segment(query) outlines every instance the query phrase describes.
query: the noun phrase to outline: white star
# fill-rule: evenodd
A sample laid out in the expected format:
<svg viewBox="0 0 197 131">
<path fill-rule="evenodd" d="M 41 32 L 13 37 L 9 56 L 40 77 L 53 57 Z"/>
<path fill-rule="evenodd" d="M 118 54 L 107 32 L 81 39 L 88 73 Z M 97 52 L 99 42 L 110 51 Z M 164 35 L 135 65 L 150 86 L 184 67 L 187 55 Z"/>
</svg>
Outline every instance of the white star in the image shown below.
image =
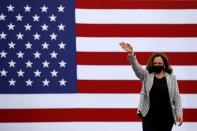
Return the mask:
<svg viewBox="0 0 197 131">
<path fill-rule="evenodd" d="M 0 35 L 0 39 L 6 39 L 7 33 L 6 35 L 3 31 Z"/>
<path fill-rule="evenodd" d="M 66 43 L 65 45 L 62 41 L 59 45 L 58 43 L 60 49 L 65 49 L 65 47 Z"/>
<path fill-rule="evenodd" d="M 42 12 L 47 12 L 48 6 L 47 8 L 44 4 L 43 7 L 41 7 Z"/>
<path fill-rule="evenodd" d="M 58 72 L 55 70 L 54 70 L 51 72 L 52 76 L 53 77 L 57 77 Z"/>
<path fill-rule="evenodd" d="M 58 52 L 57 54 L 54 50 L 51 54 L 50 52 L 51 58 L 57 58 Z"/>
<path fill-rule="evenodd" d="M 23 15 L 22 17 L 19 13 L 16 17 L 17 21 L 22 21 Z"/>
<path fill-rule="evenodd" d="M 46 68 L 44 67 L 48 68 L 50 63 L 45 60 L 42 64 L 43 64 L 43 68 Z"/>
<path fill-rule="evenodd" d="M 15 43 L 13 43 L 12 40 L 9 44 L 8 42 L 9 48 L 13 48 L 14 50 L 15 46 Z"/>
<path fill-rule="evenodd" d="M 54 21 L 55 23 L 56 19 L 56 16 L 54 16 L 53 13 L 50 17 L 49 15 L 50 21 Z"/>
<path fill-rule="evenodd" d="M 3 20 L 4 21 L 6 17 L 2 12 L 0 16 L 0 21 Z"/>
<path fill-rule="evenodd" d="M 27 5 L 24 7 L 25 11 L 26 12 L 30 12 L 31 8 L 29 5 Z"/>
<path fill-rule="evenodd" d="M 23 53 L 20 51 L 21 52 L 17 53 L 18 58 L 23 58 L 24 53 Z"/>
<path fill-rule="evenodd" d="M 59 62 L 60 66 L 60 68 L 63 67 L 65 67 L 66 64 L 67 63 L 62 60 L 63 61 Z"/>
<path fill-rule="evenodd" d="M 33 35 L 35 41 L 36 40 L 40 40 L 40 37 L 41 35 L 37 33 Z"/>
<path fill-rule="evenodd" d="M 6 58 L 7 52 L 5 52 L 4 49 L 1 53 L 0 51 L 1 58 Z"/>
<path fill-rule="evenodd" d="M 7 24 L 8 28 L 8 30 L 14 30 L 15 24 L 14 26 L 11 22 L 8 26 Z"/>
<path fill-rule="evenodd" d="M 22 34 L 19 32 L 20 33 L 16 34 L 18 41 L 19 39 L 23 40 L 23 38 L 24 34 Z"/>
<path fill-rule="evenodd" d="M 17 71 L 18 77 L 23 77 L 25 72 L 20 69 L 21 70 Z"/>
<path fill-rule="evenodd" d="M 42 27 L 42 31 L 46 30 L 47 32 L 48 28 L 48 25 L 44 24 L 40 27 Z"/>
<path fill-rule="evenodd" d="M 43 86 L 49 86 L 50 80 L 49 82 L 46 78 L 43 82 L 42 80 L 43 84 Z"/>
<path fill-rule="evenodd" d="M 32 62 L 28 60 L 29 61 L 25 63 L 26 65 L 26 67 L 28 67 L 32 68 L 32 64 L 34 64 Z"/>
<path fill-rule="evenodd" d="M 43 49 L 48 49 L 49 44 L 46 43 L 46 41 L 43 45 L 42 43 Z"/>
<path fill-rule="evenodd" d="M 26 48 L 27 49 L 31 49 L 32 45 L 29 41 L 28 43 L 25 44 Z"/>
<path fill-rule="evenodd" d="M 61 30 L 64 31 L 65 25 L 63 25 L 62 23 L 59 25 L 58 26 L 60 32 Z"/>
<path fill-rule="evenodd" d="M 6 76 L 7 72 L 7 71 L 3 69 L 1 72 L 0 70 L 1 76 Z"/>
<path fill-rule="evenodd" d="M 29 30 L 30 31 L 32 26 L 32 24 L 31 26 L 28 22 L 25 26 L 24 24 L 25 30 Z"/>
<path fill-rule="evenodd" d="M 9 65 L 9 67 L 15 67 L 16 61 L 15 63 L 12 59 L 9 63 L 8 61 Z"/>
<path fill-rule="evenodd" d="M 10 11 L 13 12 L 14 10 L 14 6 L 12 6 L 11 3 L 8 7 L 7 5 L 8 11 L 9 13 Z"/>
<path fill-rule="evenodd" d="M 57 34 L 53 33 L 50 35 L 51 39 L 52 40 L 56 40 Z"/>
<path fill-rule="evenodd" d="M 66 81 L 63 79 L 59 81 L 60 85 L 61 86 L 65 86 L 67 81 Z"/>
<path fill-rule="evenodd" d="M 39 17 L 36 13 L 33 17 L 32 15 L 33 21 L 39 21 L 40 15 Z"/>
<path fill-rule="evenodd" d="M 9 85 L 11 86 L 15 86 L 16 81 L 14 79 L 13 81 L 13 77 L 10 81 L 9 79 Z"/>
<path fill-rule="evenodd" d="M 36 77 L 40 77 L 41 73 L 39 70 L 37 70 L 34 72 L 35 76 Z"/>
<path fill-rule="evenodd" d="M 41 53 L 39 53 L 38 50 L 35 54 L 34 52 L 34 58 L 40 58 Z"/>
<path fill-rule="evenodd" d="M 65 6 L 64 8 L 61 4 L 58 8 L 57 6 L 58 10 L 58 12 L 64 12 Z"/>
<path fill-rule="evenodd" d="M 25 80 L 26 84 L 26 86 L 32 86 L 33 80 L 32 82 L 29 78 L 26 82 Z"/>
</svg>

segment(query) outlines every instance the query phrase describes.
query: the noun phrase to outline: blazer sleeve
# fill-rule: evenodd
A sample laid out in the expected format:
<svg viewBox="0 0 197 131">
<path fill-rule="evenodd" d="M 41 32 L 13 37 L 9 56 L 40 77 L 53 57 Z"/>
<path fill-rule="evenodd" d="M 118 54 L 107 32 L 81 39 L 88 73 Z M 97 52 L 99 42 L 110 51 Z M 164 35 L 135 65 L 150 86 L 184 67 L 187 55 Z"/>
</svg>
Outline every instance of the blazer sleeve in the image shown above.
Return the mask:
<svg viewBox="0 0 197 131">
<path fill-rule="evenodd" d="M 178 83 L 175 76 L 173 74 L 173 80 L 175 88 L 175 94 L 173 102 L 174 103 L 176 116 L 183 116 L 183 111 L 181 97 L 179 91 Z"/>
<path fill-rule="evenodd" d="M 136 59 L 136 54 L 135 56 L 129 55 L 128 54 L 128 58 L 133 69 L 133 70 L 138 78 L 141 80 L 142 80 L 148 75 L 148 71 L 147 70 L 142 68 L 142 67 L 138 62 L 137 57 Z"/>
</svg>

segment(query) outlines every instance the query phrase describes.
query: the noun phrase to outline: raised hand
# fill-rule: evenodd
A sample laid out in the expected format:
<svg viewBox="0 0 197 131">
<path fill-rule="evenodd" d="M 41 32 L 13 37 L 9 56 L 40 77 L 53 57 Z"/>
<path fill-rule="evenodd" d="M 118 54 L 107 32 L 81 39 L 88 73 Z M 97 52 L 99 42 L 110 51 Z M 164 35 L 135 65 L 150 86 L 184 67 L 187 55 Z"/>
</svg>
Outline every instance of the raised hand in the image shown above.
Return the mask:
<svg viewBox="0 0 197 131">
<path fill-rule="evenodd" d="M 129 53 L 129 54 L 134 55 L 133 48 L 129 43 L 127 43 L 121 42 L 120 45 L 123 49 Z"/>
</svg>

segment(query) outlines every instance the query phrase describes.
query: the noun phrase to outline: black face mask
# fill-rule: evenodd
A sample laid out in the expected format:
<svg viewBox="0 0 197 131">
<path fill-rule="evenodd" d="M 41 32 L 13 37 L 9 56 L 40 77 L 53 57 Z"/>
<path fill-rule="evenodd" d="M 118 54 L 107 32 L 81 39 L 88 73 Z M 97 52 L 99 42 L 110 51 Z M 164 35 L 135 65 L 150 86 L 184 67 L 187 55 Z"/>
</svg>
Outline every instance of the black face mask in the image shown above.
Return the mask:
<svg viewBox="0 0 197 131">
<path fill-rule="evenodd" d="M 164 68 L 164 66 L 154 66 L 152 67 L 154 72 L 156 73 L 160 73 Z"/>
</svg>

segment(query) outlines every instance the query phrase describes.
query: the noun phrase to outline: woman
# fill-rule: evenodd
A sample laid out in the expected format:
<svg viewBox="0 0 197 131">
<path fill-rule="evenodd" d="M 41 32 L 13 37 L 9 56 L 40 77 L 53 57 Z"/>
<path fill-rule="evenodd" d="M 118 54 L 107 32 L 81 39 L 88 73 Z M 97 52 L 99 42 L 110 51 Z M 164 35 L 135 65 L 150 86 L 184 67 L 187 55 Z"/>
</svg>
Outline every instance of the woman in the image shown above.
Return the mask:
<svg viewBox="0 0 197 131">
<path fill-rule="evenodd" d="M 183 121 L 183 111 L 181 103 L 181 100 L 179 92 L 178 85 L 177 81 L 175 77 L 172 73 L 172 70 L 166 55 L 163 53 L 155 53 L 151 56 L 147 66 L 146 69 L 143 69 L 140 64 L 139 64 L 135 55 L 132 47 L 130 44 L 122 42 L 120 45 L 124 50 L 128 52 L 128 57 L 134 71 L 136 75 L 142 82 L 142 86 L 140 94 L 140 99 L 139 106 L 137 112 L 138 115 L 142 117 L 142 121 L 143 131 L 171 131 L 173 124 L 177 122 L 181 125 Z"/>
</svg>

